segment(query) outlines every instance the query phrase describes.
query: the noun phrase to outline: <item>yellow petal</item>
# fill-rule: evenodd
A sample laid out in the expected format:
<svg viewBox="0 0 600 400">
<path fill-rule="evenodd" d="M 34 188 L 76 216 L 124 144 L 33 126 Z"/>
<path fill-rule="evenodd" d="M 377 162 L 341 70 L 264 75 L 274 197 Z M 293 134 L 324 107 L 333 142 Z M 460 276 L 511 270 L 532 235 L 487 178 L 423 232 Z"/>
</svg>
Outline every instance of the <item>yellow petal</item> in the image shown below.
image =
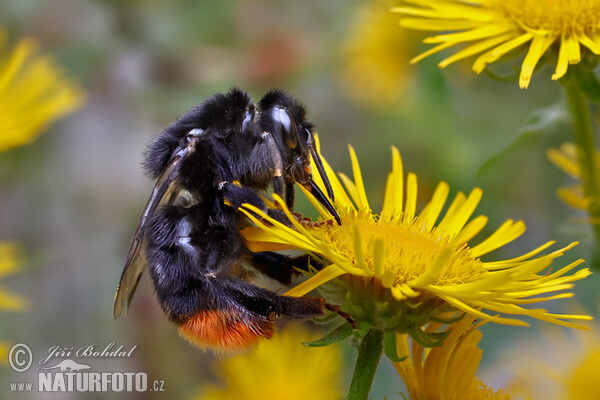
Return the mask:
<svg viewBox="0 0 600 400">
<path fill-rule="evenodd" d="M 417 178 L 415 174 L 409 172 L 407 179 L 407 191 L 405 211 L 405 217 L 407 220 L 411 220 L 414 218 L 416 210 L 417 194 Z"/>
<path fill-rule="evenodd" d="M 453 46 L 457 44 L 457 42 L 447 42 L 436 46 L 430 49 L 416 57 L 410 60 L 410 64 L 414 64 L 427 57 L 431 55 L 444 50 Z"/>
<path fill-rule="evenodd" d="M 435 31 L 448 31 L 472 29 L 482 26 L 480 22 L 470 21 L 455 21 L 440 19 L 407 18 L 403 18 L 399 25 L 405 28 L 418 30 Z"/>
<path fill-rule="evenodd" d="M 579 42 L 590 49 L 594 54 L 600 54 L 600 40 L 596 40 L 596 41 L 593 40 L 589 37 L 584 34 L 586 33 L 579 33 L 578 36 Z"/>
<path fill-rule="evenodd" d="M 523 234 L 525 230 L 525 224 L 521 221 L 513 222 L 512 220 L 508 220 L 490 236 L 482 242 L 471 249 L 471 253 L 473 257 L 479 257 L 507 244 Z"/>
<path fill-rule="evenodd" d="M 357 197 L 358 202 L 357 206 L 361 209 L 370 210 L 368 201 L 360 168 L 354 149 L 349 145 L 350 156 L 351 156 L 353 174 L 357 192 Z"/>
<path fill-rule="evenodd" d="M 426 38 L 423 43 L 438 43 L 451 42 L 455 43 L 475 41 L 492 37 L 496 37 L 505 33 L 513 29 L 514 27 L 502 24 L 496 25 L 485 25 L 481 27 L 463 32 L 453 33 Z M 509 36 L 513 36 L 511 33 Z"/>
<path fill-rule="evenodd" d="M 483 54 L 476 59 L 472 67 L 475 72 L 480 73 L 484 70 L 487 64 L 497 61 L 501 57 L 510 51 L 516 48 L 529 41 L 533 38 L 532 34 L 527 32 L 511 40 L 510 40 Z"/>
<path fill-rule="evenodd" d="M 429 231 L 433 228 L 446 201 L 449 191 L 449 187 L 447 183 L 442 181 L 438 184 L 430 202 L 424 208 L 419 217 L 425 222 L 426 230 Z"/>
<path fill-rule="evenodd" d="M 475 218 L 468 223 L 457 236 L 455 240 L 466 242 L 468 242 L 480 232 L 484 228 L 488 221 L 488 217 L 481 215 Z"/>
<path fill-rule="evenodd" d="M 579 60 L 579 44 L 572 35 L 563 35 L 562 39 L 560 43 L 560 47 L 557 65 L 555 72 L 552 77 L 553 81 L 559 79 L 566 73 L 568 66 L 572 59 L 577 58 L 577 63 Z"/>
<path fill-rule="evenodd" d="M 389 176 L 387 181 L 383 208 L 381 214 L 381 218 L 384 220 L 390 220 L 397 214 L 401 213 L 403 209 L 403 201 L 404 181 L 402 160 L 399 152 L 396 147 L 392 147 L 392 159 L 393 163 L 392 172 Z"/>
<path fill-rule="evenodd" d="M 320 271 L 312 277 L 307 280 L 299 285 L 288 291 L 283 295 L 290 296 L 299 297 L 304 295 L 315 289 L 317 287 L 333 279 L 346 273 L 335 264 L 331 264 Z"/>
<path fill-rule="evenodd" d="M 455 210 L 449 209 L 446 215 L 442 221 L 438 226 L 439 230 L 444 231 L 448 235 L 452 237 L 460 233 L 469 219 L 472 215 L 480 201 L 482 196 L 482 190 L 478 188 L 474 188 L 466 200 L 466 201 L 458 203 Z M 459 197 L 457 194 L 457 200 Z M 462 197 L 464 197 L 461 192 Z"/>
<path fill-rule="evenodd" d="M 519 84 L 521 88 L 527 88 L 536 65 L 541 57 L 551 44 L 556 40 L 556 36 L 535 36 L 533 39 L 528 52 L 522 65 Z"/>
</svg>

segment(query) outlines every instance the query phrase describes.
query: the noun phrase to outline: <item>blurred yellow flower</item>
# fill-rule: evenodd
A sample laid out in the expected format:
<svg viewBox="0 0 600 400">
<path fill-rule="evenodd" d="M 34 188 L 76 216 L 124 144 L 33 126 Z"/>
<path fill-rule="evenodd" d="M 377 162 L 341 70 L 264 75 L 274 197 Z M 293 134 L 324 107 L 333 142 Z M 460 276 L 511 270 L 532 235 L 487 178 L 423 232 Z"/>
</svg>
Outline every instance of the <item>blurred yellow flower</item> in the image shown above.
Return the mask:
<svg viewBox="0 0 600 400">
<path fill-rule="evenodd" d="M 20 246 L 15 243 L 0 242 L 0 279 L 17 271 L 21 251 Z M 0 311 L 20 311 L 27 307 L 28 303 L 23 297 L 13 294 L 0 288 Z M 0 360 L 3 364 L 7 364 L 9 343 L 0 341 Z"/>
<path fill-rule="evenodd" d="M 252 251 L 277 250 L 286 248 L 303 250 L 319 257 L 327 266 L 286 294 L 300 296 L 331 281 L 339 294 L 335 302 L 342 303 L 349 295 L 356 295 L 352 305 L 358 305 L 361 310 L 353 311 L 350 305 L 346 308 L 355 320 L 372 322 L 377 329 L 392 329 L 403 332 L 408 328 L 420 327 L 431 317 L 448 310 L 460 310 L 478 318 L 504 324 L 527 326 L 526 321 L 501 315 L 528 316 L 556 324 L 572 327 L 582 326 L 566 320 L 590 320 L 589 316 L 552 314 L 543 309 L 521 307 L 550 300 L 572 297 L 572 293 L 559 293 L 573 286 L 572 282 L 585 278 L 591 273 L 587 268 L 567 274 L 582 263 L 581 259 L 557 269 L 547 270 L 553 261 L 578 243 L 573 243 L 550 253 L 535 257 L 555 242 L 548 242 L 521 256 L 504 260 L 484 262 L 481 257 L 511 242 L 523 234 L 525 227 L 523 222 L 509 220 L 488 237 L 475 245 L 468 244 L 486 225 L 488 218 L 480 215 L 469 221 L 483 193 L 478 187 L 467 196 L 459 192 L 448 208 L 440 222 L 436 224 L 449 194 L 449 187 L 444 181 L 438 185 L 429 203 L 417 215 L 417 176 L 410 172 L 405 180 L 401 158 L 397 149 L 393 148 L 393 168 L 388 177 L 383 207 L 380 214 L 373 213 L 368 202 L 359 165 L 354 150 L 350 147 L 354 181 L 340 173 L 345 189 L 325 160 L 324 164 L 335 195 L 334 206 L 341 218 L 341 223 L 301 224 L 294 218 L 281 199 L 277 197 L 276 202 L 287 214 L 295 229 L 274 220 L 251 205 L 245 205 L 245 214 L 258 226 L 241 231 Z M 303 190 L 320 214 L 321 221 L 332 219 L 311 194 Z M 313 176 L 325 193 L 319 175 Z M 261 216 L 260 221 L 249 210 Z"/>
<path fill-rule="evenodd" d="M 9 51 L 6 44 L 6 32 L 0 29 L 0 152 L 18 146 L 30 143 L 34 140 L 54 121 L 78 108 L 84 101 L 85 95 L 79 85 L 67 79 L 49 56 L 36 55 L 37 45 L 32 39 L 23 39 L 18 42 L 13 50 Z"/>
<path fill-rule="evenodd" d="M 373 106 L 390 104 L 397 102 L 405 90 L 410 78 L 408 62 L 412 40 L 410 31 L 399 30 L 397 18 L 389 11 L 393 1 L 387 0 L 378 0 L 363 4 L 356 12 L 348 34 L 345 38 L 342 45 L 342 66 L 340 76 L 340 80 L 343 91 L 358 102 Z"/>
<path fill-rule="evenodd" d="M 482 350 L 476 347 L 483 336 L 478 329 L 479 324 L 475 325 L 475 318 L 470 316 L 465 317 L 451 325 L 451 331 L 441 347 L 424 348 L 412 340 L 405 334 L 398 334 L 396 342 L 398 357 L 408 357 L 402 362 L 392 362 L 404 382 L 411 400 L 477 400 L 481 399 L 510 400 L 510 396 L 501 390 L 495 391 L 485 385 L 475 377 L 482 355 Z M 427 325 L 426 331 L 436 332 L 444 325 L 437 323 L 431 323 Z"/>
<path fill-rule="evenodd" d="M 595 400 L 600 399 L 600 386 L 598 382 L 598 371 L 600 371 L 600 327 L 596 323 L 590 331 L 571 331 L 567 332 L 557 327 L 544 327 L 535 337 L 527 338 L 520 338 L 518 342 L 510 345 L 502 353 L 502 358 L 495 361 L 492 369 L 482 372 L 487 376 L 498 378 L 505 382 L 506 389 L 514 396 L 521 398 L 553 400 Z"/>
<path fill-rule="evenodd" d="M 2 341 L 0 341 L 0 363 L 4 364 L 4 365 L 8 364 L 8 356 L 10 344 L 6 342 Z"/>
<path fill-rule="evenodd" d="M 558 189 L 558 196 L 567 204 L 575 208 L 589 211 L 592 206 L 597 208 L 600 199 L 596 199 L 590 196 L 585 196 L 582 180 L 582 175 L 580 165 L 578 159 L 579 155 L 576 146 L 571 143 L 566 143 L 561 146 L 559 150 L 553 149 L 549 149 L 547 153 L 548 158 L 560 169 L 574 178 L 579 182 L 575 185 Z M 600 165 L 600 152 L 596 151 L 596 165 Z M 594 172 L 597 181 L 600 176 L 600 170 Z M 600 221 L 592 221 L 597 224 L 600 223 Z M 600 180 L 597 184 L 600 185 Z"/>
<path fill-rule="evenodd" d="M 14 243 L 0 242 L 0 279 L 15 272 L 18 267 L 18 261 L 20 257 L 21 250 L 18 244 Z M 12 294 L 8 291 L 0 290 L 0 311 L 6 310 L 11 311 L 22 311 L 27 305 L 26 300 L 18 295 Z"/>
<path fill-rule="evenodd" d="M 551 45 L 555 43 L 558 50 L 558 59 L 556 69 L 552 79 L 560 79 L 566 72 L 569 64 L 577 64 L 581 59 L 581 45 L 596 54 L 600 54 L 600 0 L 571 0 L 567 1 L 547 0 L 405 0 L 406 6 L 394 8 L 394 12 L 402 14 L 401 25 L 407 28 L 429 31 L 450 32 L 427 38 L 424 42 L 438 45 L 410 61 L 416 62 L 430 55 L 457 45 L 465 44 L 466 46 L 438 64 L 442 68 L 454 62 L 473 55 L 478 55 L 473 65 L 473 70 L 478 73 L 484 70 L 487 64 L 494 62 L 512 50 L 529 43 L 529 48 L 522 65 L 520 76 L 520 88 L 527 88 L 538 61 L 549 50 Z"/>
<path fill-rule="evenodd" d="M 290 327 L 279 332 L 270 340 L 261 342 L 257 349 L 245 355 L 223 360 L 216 372 L 223 379 L 223 386 L 206 385 L 199 399 L 205 400 L 226 400 L 233 399 L 256 400 L 274 399 L 301 400 L 311 399 L 318 400 L 338 400 L 342 398 L 341 375 L 342 356 L 338 346 L 311 348 L 303 346 L 301 342 L 313 339 L 307 330 L 296 327 Z"/>
<path fill-rule="evenodd" d="M 6 49 L 7 34 L 0 27 L 0 152 L 31 142 L 45 130 L 49 124 L 77 108 L 83 103 L 85 96 L 83 90 L 76 84 L 67 80 L 49 57 L 36 55 L 37 46 L 32 39 L 22 39 L 11 52 Z M 17 270 L 21 251 L 20 246 L 15 243 L 0 242 L 0 278 L 13 273 Z M 27 299 L 4 290 L 0 290 L 0 311 L 20 311 L 27 307 Z M 0 359 L 6 363 L 8 344 L 0 341 Z"/>
</svg>

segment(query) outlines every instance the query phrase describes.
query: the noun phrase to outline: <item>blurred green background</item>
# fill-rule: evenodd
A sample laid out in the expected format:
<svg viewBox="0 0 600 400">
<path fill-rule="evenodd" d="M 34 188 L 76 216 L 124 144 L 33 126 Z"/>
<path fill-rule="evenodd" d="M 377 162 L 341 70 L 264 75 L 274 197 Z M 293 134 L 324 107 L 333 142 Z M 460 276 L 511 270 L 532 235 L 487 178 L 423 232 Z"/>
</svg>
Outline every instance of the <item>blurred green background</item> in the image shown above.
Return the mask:
<svg viewBox="0 0 600 400">
<path fill-rule="evenodd" d="M 480 186 L 485 194 L 477 212 L 491 217 L 485 233 L 489 233 L 507 219 L 523 219 L 528 228 L 524 236 L 486 259 L 517 256 L 551 239 L 563 245 L 576 240 L 583 242 L 556 265 L 581 257 L 590 265 L 591 237 L 583 216 L 559 201 L 555 190 L 570 181 L 546 159 L 546 150 L 570 140 L 570 128 L 561 111 L 561 89 L 549 79 L 550 68 L 542 69 L 526 92 L 516 85 L 473 74 L 466 62 L 440 70 L 436 64 L 443 56 L 429 58 L 411 67 L 407 61 L 425 49 L 416 35 L 398 29 L 395 16 L 369 27 L 369 12 L 387 12 L 391 3 L 341 0 L 274 1 L 46 0 L 5 0 L 0 3 L 0 26 L 8 31 L 9 44 L 30 35 L 87 89 L 88 101 L 79 111 L 59 121 L 34 144 L 0 154 L 0 240 L 18 240 L 24 244 L 27 258 L 20 272 L 3 280 L 0 284 L 30 299 L 30 308 L 22 313 L 0 313 L 0 337 L 11 343 L 26 342 L 37 356 L 46 354 L 50 346 L 80 347 L 96 343 L 101 349 L 112 341 L 127 348 L 137 345 L 133 358 L 96 360 L 93 366 L 106 371 L 145 371 L 150 379 L 164 379 L 166 394 L 127 394 L 134 398 L 193 398 L 201 392 L 203 383 L 215 380 L 211 367 L 215 357 L 187 345 L 162 315 L 147 275 L 143 278 L 127 318 L 113 321 L 112 302 L 130 241 L 153 185 L 143 174 L 140 165 L 142 151 L 150 139 L 181 114 L 210 95 L 239 85 L 256 99 L 272 87 L 284 87 L 307 105 L 321 138 L 322 152 L 335 169 L 351 175 L 347 143 L 357 150 L 374 210 L 380 209 L 385 180 L 391 165 L 390 145 L 398 146 L 407 170 L 419 176 L 419 199 L 427 200 L 440 179 L 450 183 L 451 195 Z M 485 325 L 484 330 L 484 366 L 520 338 L 536 335 L 534 329 Z M 0 398 L 116 398 L 116 393 L 8 394 L 8 382 L 37 380 L 36 367 L 21 375 L 4 366 L 0 368 Z M 403 384 L 385 357 L 381 362 L 371 398 L 397 399 Z M 598 278 L 594 275 L 576 286 L 577 299 L 593 311 L 598 301 Z M 345 352 L 348 378 L 354 362 L 355 352 L 350 348 Z M 569 301 L 551 305 L 553 311 L 571 312 Z M 495 67 L 499 73 L 511 74 L 511 65 Z M 384 72 L 373 71 L 369 63 L 383 63 Z M 307 203 L 299 202 L 298 210 L 311 213 Z"/>
</svg>

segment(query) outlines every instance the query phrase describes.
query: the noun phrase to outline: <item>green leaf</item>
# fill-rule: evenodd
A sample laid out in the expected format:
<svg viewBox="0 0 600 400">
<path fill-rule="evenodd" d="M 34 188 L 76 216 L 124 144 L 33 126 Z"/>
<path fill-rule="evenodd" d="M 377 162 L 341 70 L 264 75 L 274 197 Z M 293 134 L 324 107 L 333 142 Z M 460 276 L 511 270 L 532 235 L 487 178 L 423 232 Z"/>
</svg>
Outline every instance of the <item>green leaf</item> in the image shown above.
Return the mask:
<svg viewBox="0 0 600 400">
<path fill-rule="evenodd" d="M 442 332 L 426 332 L 418 327 L 412 326 L 407 329 L 407 331 L 411 336 L 413 340 L 423 347 L 438 347 L 442 346 L 443 342 L 450 332 L 450 329 Z"/>
<path fill-rule="evenodd" d="M 385 330 L 384 333 L 384 353 L 391 361 L 396 362 L 400 362 L 406 359 L 407 356 L 400 358 L 397 353 L 396 342 L 396 332 L 392 330 Z"/>
<path fill-rule="evenodd" d="M 480 177 L 491 169 L 509 154 L 513 151 L 535 141 L 539 138 L 546 128 L 554 126 L 559 122 L 567 120 L 567 114 L 562 103 L 558 103 L 553 105 L 535 110 L 532 114 L 527 125 L 520 129 L 510 143 L 494 155 L 487 159 L 475 174 Z"/>
<path fill-rule="evenodd" d="M 320 339 L 314 341 L 308 342 L 303 342 L 302 344 L 309 347 L 321 347 L 330 345 L 338 342 L 343 340 L 347 338 L 352 334 L 353 330 L 352 326 L 345 321 L 343 324 L 334 329 L 326 335 Z"/>
</svg>

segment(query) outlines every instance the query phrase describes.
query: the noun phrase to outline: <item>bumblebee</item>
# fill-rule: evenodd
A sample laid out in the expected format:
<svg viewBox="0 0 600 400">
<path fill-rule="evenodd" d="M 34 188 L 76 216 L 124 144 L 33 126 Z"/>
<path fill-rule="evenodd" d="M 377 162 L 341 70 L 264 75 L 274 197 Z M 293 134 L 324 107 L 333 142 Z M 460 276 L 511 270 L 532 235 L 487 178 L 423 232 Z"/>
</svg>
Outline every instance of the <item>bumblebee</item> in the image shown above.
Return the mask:
<svg viewBox="0 0 600 400">
<path fill-rule="evenodd" d="M 339 224 L 339 219 L 329 199 L 333 199 L 333 193 L 315 146 L 312 123 L 308 121 L 306 109 L 298 100 L 281 90 L 271 90 L 255 105 L 247 93 L 235 88 L 226 93 L 214 95 L 185 114 L 154 139 L 144 155 L 144 168 L 156 184 L 143 212 L 128 255 L 117 292 L 114 307 L 114 317 L 118 318 L 130 302 L 144 269 L 147 265 L 161 307 L 170 321 L 177 325 L 180 335 L 197 346 L 218 351 L 232 351 L 247 348 L 260 339 L 272 337 L 274 319 L 281 316 L 303 319 L 324 315 L 327 305 L 322 298 L 282 296 L 246 282 L 240 264 L 246 259 L 260 271 L 282 283 L 289 283 L 297 259 L 269 252 L 251 254 L 238 231 L 244 218 L 237 210 L 243 203 L 250 203 L 277 219 L 285 220 L 281 210 L 268 209 L 259 194 L 270 187 L 285 200 L 288 207 L 294 209 L 294 184 L 298 182 L 314 194 Z M 313 181 L 310 162 L 311 155 L 325 185 L 327 197 Z"/>
</svg>

